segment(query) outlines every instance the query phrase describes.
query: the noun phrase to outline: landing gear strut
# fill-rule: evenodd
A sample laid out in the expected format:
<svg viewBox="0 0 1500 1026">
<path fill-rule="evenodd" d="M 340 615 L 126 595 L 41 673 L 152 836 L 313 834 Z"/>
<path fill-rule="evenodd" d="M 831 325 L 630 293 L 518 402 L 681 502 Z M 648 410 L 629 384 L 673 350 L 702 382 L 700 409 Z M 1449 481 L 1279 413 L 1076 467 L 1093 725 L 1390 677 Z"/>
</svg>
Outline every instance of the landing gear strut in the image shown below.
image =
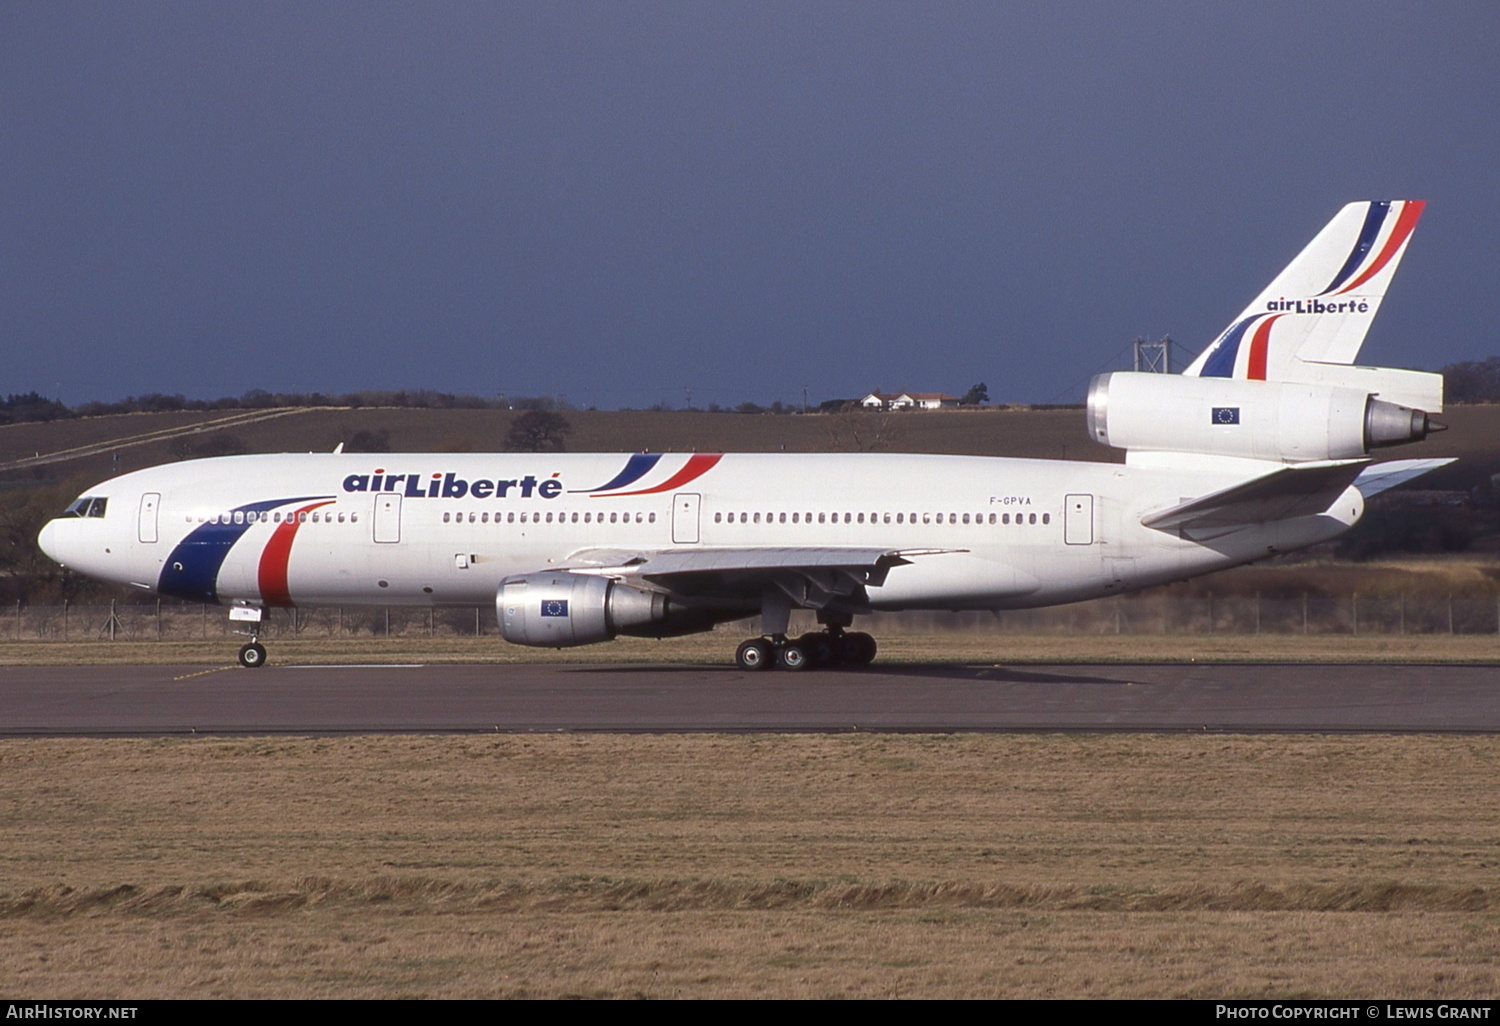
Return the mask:
<svg viewBox="0 0 1500 1026">
<path fill-rule="evenodd" d="M 229 614 L 231 622 L 247 624 L 247 629 L 237 632 L 249 636 L 250 640 L 238 652 L 238 663 L 245 668 L 260 668 L 266 663 L 267 655 L 265 647 L 259 643 L 258 637 L 264 611 L 259 606 L 237 605 L 232 607 Z"/>
</svg>

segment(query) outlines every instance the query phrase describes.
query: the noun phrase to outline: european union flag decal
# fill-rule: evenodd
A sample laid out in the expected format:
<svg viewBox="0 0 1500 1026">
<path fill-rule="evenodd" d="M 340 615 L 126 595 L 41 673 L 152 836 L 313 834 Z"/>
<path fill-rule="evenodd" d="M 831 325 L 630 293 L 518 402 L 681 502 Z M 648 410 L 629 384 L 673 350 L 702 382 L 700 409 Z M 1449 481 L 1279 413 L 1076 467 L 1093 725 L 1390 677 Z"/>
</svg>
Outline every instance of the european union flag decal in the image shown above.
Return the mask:
<svg viewBox="0 0 1500 1026">
<path fill-rule="evenodd" d="M 569 615 L 568 610 L 568 600 L 547 600 L 542 602 L 541 606 L 540 615 L 544 617 L 566 617 Z"/>
<path fill-rule="evenodd" d="M 1216 425 L 1240 425 L 1240 407 L 1214 407 L 1212 411 L 1212 423 Z"/>
</svg>

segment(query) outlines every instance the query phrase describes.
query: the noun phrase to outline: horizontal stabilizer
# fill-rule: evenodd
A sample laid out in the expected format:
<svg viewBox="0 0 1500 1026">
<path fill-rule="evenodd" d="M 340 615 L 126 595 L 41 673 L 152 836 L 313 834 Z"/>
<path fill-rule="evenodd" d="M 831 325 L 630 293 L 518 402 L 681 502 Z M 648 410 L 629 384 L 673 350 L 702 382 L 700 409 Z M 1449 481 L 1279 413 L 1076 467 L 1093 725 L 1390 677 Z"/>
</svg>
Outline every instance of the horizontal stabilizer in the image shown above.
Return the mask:
<svg viewBox="0 0 1500 1026">
<path fill-rule="evenodd" d="M 1182 503 L 1171 508 L 1143 516 L 1142 523 L 1147 527 L 1167 531 L 1183 529 L 1232 528 L 1318 514 L 1326 511 L 1359 476 L 1367 464 L 1363 459 L 1314 463 L 1286 466 L 1250 480 Z"/>
<path fill-rule="evenodd" d="M 1366 467 L 1353 482 L 1366 500 L 1376 495 L 1405 483 L 1423 474 L 1454 462 L 1456 458 L 1433 458 L 1412 460 L 1392 461 Z"/>
</svg>

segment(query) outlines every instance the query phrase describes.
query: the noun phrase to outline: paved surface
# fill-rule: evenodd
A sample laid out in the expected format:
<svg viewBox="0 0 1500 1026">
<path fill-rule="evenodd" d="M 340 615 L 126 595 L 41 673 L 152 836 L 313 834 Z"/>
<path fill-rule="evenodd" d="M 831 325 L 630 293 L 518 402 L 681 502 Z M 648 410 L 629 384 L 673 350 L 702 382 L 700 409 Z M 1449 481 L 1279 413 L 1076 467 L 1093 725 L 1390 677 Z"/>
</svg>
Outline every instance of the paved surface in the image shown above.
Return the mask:
<svg viewBox="0 0 1500 1026">
<path fill-rule="evenodd" d="M 731 668 L 679 665 L 560 665 L 222 668 L 182 667 L 0 667 L 0 735 L 103 735 L 531 731 L 972 731 L 1041 730 L 1398 731 L 1500 732 L 1500 666 L 1239 665 L 877 666 L 863 671 L 748 674 Z"/>
</svg>

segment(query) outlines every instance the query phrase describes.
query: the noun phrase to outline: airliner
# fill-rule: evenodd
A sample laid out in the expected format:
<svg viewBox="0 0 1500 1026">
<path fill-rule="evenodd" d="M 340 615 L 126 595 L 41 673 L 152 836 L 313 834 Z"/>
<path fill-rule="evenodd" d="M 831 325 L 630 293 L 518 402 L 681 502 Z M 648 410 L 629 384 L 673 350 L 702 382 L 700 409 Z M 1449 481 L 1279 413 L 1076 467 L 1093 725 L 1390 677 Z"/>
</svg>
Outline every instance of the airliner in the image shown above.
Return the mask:
<svg viewBox="0 0 1500 1026">
<path fill-rule="evenodd" d="M 450 607 L 494 603 L 501 635 L 516 645 L 563 648 L 628 636 L 675 637 L 758 615 L 763 634 L 740 643 L 735 662 L 745 671 L 867 664 L 877 653 L 873 637 L 850 629 L 859 615 L 892 610 L 1007 610 L 1076 602 L 1200 575 L 1329 541 L 1357 524 L 1370 497 L 1451 460 L 1371 461 L 1374 450 L 1421 440 L 1440 427 L 1444 384 L 1438 374 L 1354 364 L 1423 209 L 1423 201 L 1366 201 L 1348 204 L 1182 374 L 1115 372 L 1094 377 L 1086 401 L 1088 436 L 1125 452 L 1124 464 L 909 454 L 724 454 L 716 453 L 486 454 L 261 454 L 200 459 L 128 473 L 91 488 L 42 529 L 38 544 L 51 559 L 82 574 L 164 596 L 221 605 L 248 640 L 238 654 L 243 667 L 261 667 L 268 656 L 259 636 L 269 609 L 334 605 Z M 814 611 L 820 631 L 788 636 L 793 609 Z"/>
</svg>

